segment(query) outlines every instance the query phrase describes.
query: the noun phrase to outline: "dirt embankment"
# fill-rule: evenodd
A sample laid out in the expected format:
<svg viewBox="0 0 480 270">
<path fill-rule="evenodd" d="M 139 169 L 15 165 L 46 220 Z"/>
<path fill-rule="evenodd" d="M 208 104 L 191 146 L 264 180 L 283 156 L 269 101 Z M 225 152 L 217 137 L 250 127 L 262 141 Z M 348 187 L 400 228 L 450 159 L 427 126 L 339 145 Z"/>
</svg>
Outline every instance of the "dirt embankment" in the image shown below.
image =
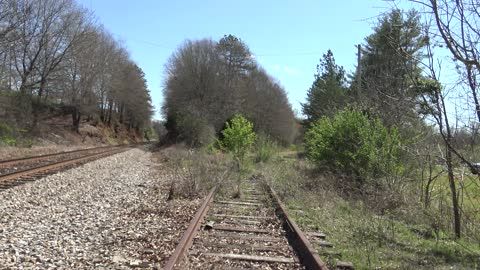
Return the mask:
<svg viewBox="0 0 480 270">
<path fill-rule="evenodd" d="M 123 126 L 112 127 L 86 122 L 80 124 L 79 132 L 72 131 L 71 126 L 71 122 L 68 117 L 51 119 L 39 124 L 35 131 L 28 134 L 21 130 L 14 132 L 10 136 L 10 145 L 4 143 L 0 143 L 0 160 L 8 159 L 66 151 L 88 148 L 99 146 L 121 144 L 140 142 L 144 139 L 133 130 L 128 130 Z"/>
</svg>

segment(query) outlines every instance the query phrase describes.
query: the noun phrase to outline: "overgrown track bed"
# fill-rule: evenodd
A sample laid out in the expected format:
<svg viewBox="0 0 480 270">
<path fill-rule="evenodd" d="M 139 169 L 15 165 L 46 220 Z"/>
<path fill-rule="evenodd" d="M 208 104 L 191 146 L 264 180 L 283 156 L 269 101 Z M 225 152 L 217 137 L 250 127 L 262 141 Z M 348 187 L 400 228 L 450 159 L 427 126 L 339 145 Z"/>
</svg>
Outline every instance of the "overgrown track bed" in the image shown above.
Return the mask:
<svg viewBox="0 0 480 270">
<path fill-rule="evenodd" d="M 119 153 L 125 151 L 131 147 L 130 145 L 120 145 L 118 146 L 106 146 L 58 153 L 7 160 L 0 161 L 0 190 L 2 190 L 16 186 L 27 182 L 36 180 L 39 177 L 76 166 L 101 158 Z"/>
<path fill-rule="evenodd" d="M 232 199 L 222 198 L 216 193 L 217 188 L 213 189 L 207 197 L 180 241 L 174 253 L 164 269 L 318 269 L 327 270 L 326 266 L 314 251 L 310 244 L 292 220 L 288 218 L 281 203 L 273 190 L 264 184 L 251 182 L 242 191 L 241 199 Z"/>
</svg>

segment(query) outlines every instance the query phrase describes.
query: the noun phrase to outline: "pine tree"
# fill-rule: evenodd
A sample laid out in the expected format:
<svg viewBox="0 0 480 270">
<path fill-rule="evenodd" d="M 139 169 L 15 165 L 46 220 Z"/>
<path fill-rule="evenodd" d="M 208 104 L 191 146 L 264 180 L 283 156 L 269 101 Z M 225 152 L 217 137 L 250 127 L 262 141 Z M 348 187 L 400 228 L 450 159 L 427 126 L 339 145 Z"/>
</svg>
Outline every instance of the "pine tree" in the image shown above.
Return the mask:
<svg viewBox="0 0 480 270">
<path fill-rule="evenodd" d="M 303 113 L 307 118 L 307 123 L 310 124 L 318 120 L 323 116 L 332 116 L 346 104 L 347 93 L 345 72 L 342 66 L 336 64 L 332 51 L 328 50 L 321 60 L 319 65 L 317 65 L 317 74 L 315 74 L 315 80 L 307 93 L 307 98 L 306 102 L 302 104 L 302 109 Z"/>
<path fill-rule="evenodd" d="M 426 39 L 423 34 L 418 12 L 412 10 L 405 14 L 401 10 L 395 9 L 380 19 L 372 34 L 366 38 L 366 43 L 363 47 L 360 68 L 357 67 L 357 72 L 361 72 L 361 88 L 359 94 L 362 105 L 370 110 L 373 108 L 383 119 L 386 125 L 390 126 L 394 125 L 399 126 L 404 125 L 416 117 L 415 110 L 415 103 L 416 95 L 411 89 L 412 81 L 422 76 L 419 64 L 422 58 L 422 50 L 426 43 Z M 351 84 L 357 86 L 358 82 Z"/>
</svg>

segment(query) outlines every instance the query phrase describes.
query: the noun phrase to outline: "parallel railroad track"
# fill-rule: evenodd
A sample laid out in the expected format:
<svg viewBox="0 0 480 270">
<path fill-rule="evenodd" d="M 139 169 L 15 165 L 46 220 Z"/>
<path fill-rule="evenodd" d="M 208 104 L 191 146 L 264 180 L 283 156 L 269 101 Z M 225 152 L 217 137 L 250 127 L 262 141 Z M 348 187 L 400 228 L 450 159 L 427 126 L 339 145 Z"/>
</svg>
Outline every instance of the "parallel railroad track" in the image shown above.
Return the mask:
<svg viewBox="0 0 480 270">
<path fill-rule="evenodd" d="M 28 182 L 32 181 L 49 174 L 84 164 L 88 162 L 125 151 L 129 149 L 130 145 L 119 145 L 117 146 L 108 146 L 85 149 L 35 156 L 0 161 L 0 191 L 6 189 Z"/>
<path fill-rule="evenodd" d="M 218 187 L 213 188 L 204 201 L 177 246 L 165 267 L 166 270 L 175 269 L 315 269 L 328 270 L 327 266 L 320 258 L 307 238 L 292 219 L 286 214 L 285 209 L 274 190 L 264 183 L 252 183 L 243 190 L 242 199 L 230 199 L 216 198 Z M 321 233 L 314 236 L 325 237 Z M 348 266 L 342 269 L 353 269 Z"/>
</svg>

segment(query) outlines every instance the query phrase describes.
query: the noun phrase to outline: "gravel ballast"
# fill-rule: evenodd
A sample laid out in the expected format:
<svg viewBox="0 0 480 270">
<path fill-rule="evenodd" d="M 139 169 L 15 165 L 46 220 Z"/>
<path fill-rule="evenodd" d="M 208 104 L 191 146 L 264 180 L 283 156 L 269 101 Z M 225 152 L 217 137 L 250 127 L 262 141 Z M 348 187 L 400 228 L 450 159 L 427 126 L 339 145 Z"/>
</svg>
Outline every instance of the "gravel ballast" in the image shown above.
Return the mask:
<svg viewBox="0 0 480 270">
<path fill-rule="evenodd" d="M 0 192 L 0 269 L 124 269 L 139 268 L 160 269 L 165 263 L 199 204 L 201 200 L 187 201 L 164 201 L 172 175 L 162 171 L 161 165 L 152 161 L 152 154 L 139 149 L 134 149 L 129 151 L 99 160 L 10 189 Z"/>
</svg>

